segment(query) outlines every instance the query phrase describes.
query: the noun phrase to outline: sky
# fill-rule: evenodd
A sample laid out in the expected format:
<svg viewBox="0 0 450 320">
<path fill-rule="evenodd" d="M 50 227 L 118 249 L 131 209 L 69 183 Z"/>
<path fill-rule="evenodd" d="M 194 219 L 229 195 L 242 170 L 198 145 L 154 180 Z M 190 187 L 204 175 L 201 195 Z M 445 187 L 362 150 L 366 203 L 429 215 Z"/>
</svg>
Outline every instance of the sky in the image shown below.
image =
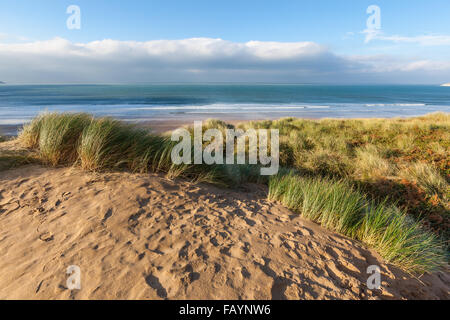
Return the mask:
<svg viewBox="0 0 450 320">
<path fill-rule="evenodd" d="M 218 1 L 214 0 L 165 1 L 141 0 L 1 0 L 0 5 L 0 80 L 9 83 L 131 83 L 154 82 L 244 82 L 364 84 L 375 83 L 436 84 L 450 81 L 450 0 L 370 0 L 314 0 L 309 1 L 291 0 L 239 0 Z M 80 15 L 73 15 L 76 11 L 67 12 L 68 7 L 75 5 L 80 9 Z M 374 6 L 379 9 L 366 11 Z"/>
</svg>

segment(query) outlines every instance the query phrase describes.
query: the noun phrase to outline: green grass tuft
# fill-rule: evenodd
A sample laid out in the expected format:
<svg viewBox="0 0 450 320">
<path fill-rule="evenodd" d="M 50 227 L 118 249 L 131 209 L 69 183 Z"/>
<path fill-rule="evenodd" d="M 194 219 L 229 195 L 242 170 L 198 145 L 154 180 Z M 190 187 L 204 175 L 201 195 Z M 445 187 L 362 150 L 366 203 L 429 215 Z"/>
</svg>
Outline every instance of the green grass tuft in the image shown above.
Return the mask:
<svg viewBox="0 0 450 320">
<path fill-rule="evenodd" d="M 446 264 L 444 247 L 434 234 L 422 228 L 420 223 L 411 218 L 394 206 L 384 203 L 376 204 L 371 201 L 363 194 L 344 181 L 319 178 L 304 177 L 292 174 L 273 176 L 269 182 L 269 200 L 279 201 L 293 211 L 298 212 L 301 216 L 316 222 L 329 229 L 361 241 L 376 250 L 387 261 L 407 271 L 420 273 L 432 271 Z"/>
<path fill-rule="evenodd" d="M 447 198 L 450 191 L 450 186 L 447 182 L 444 177 L 441 176 L 440 172 L 430 165 L 425 163 L 413 163 L 401 171 L 400 174 L 401 177 L 407 179 L 416 183 L 420 187 L 429 195 L 435 195 L 442 196 Z"/>
<path fill-rule="evenodd" d="M 368 207 L 358 227 L 356 238 L 360 240 L 376 250 L 381 254 L 386 261 L 390 262 L 407 271 L 418 273 L 430 272 L 437 269 L 445 264 L 445 251 L 442 244 L 433 233 L 423 229 L 420 222 L 416 221 L 394 206 L 389 206 L 384 203 L 378 204 L 371 203 Z"/>
<path fill-rule="evenodd" d="M 131 125 L 127 125 L 117 120 L 106 118 L 100 119 L 92 119 L 82 132 L 78 150 L 80 164 L 83 169 L 92 170 L 102 170 L 110 168 L 126 168 L 135 171 L 143 171 L 141 167 L 147 165 L 140 156 L 140 152 L 145 151 L 144 146 L 150 147 L 151 137 L 148 132 L 142 129 L 138 129 Z"/>
<path fill-rule="evenodd" d="M 46 163 L 48 163 L 54 166 L 61 164 L 66 164 L 75 162 L 78 158 L 77 149 L 81 134 L 88 125 L 91 120 L 91 116 L 84 114 L 49 114 L 49 115 L 41 119 L 39 138 L 38 142 L 41 159 Z"/>
</svg>

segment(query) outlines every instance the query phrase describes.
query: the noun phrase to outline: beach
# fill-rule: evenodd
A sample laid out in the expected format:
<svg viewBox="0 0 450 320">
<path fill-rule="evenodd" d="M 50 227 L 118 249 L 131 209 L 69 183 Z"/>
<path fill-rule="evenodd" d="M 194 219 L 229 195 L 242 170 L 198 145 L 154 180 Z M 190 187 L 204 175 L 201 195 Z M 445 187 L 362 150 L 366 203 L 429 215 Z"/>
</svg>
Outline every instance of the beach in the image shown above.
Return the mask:
<svg viewBox="0 0 450 320">
<path fill-rule="evenodd" d="M 384 263 L 377 253 L 348 238 L 329 231 L 294 214 L 279 204 L 267 202 L 267 189 L 254 184 L 244 184 L 237 190 L 226 190 L 202 184 L 193 184 L 183 180 L 168 180 L 163 176 L 122 173 L 96 174 L 69 168 L 49 168 L 31 165 L 11 171 L 1 172 L 0 203 L 1 211 L 0 252 L 2 252 L 0 284 L 0 299 L 258 299 L 448 299 L 450 277 L 447 271 L 416 278 L 391 265 Z M 366 285 L 368 265 L 380 265 L 382 276 L 382 290 L 369 290 Z M 81 290 L 68 290 L 66 268 L 72 264 L 81 267 Z"/>
</svg>

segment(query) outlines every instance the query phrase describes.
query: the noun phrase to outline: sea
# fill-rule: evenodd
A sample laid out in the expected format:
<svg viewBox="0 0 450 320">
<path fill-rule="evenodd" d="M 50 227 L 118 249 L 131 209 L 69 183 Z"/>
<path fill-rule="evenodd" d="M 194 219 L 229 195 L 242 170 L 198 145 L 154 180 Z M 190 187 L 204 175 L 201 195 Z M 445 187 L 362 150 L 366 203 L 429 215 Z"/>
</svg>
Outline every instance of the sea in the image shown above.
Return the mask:
<svg viewBox="0 0 450 320">
<path fill-rule="evenodd" d="M 0 125 L 20 125 L 29 121 L 38 114 L 45 112 L 87 112 L 97 116 L 109 116 L 129 121 L 168 120 L 197 120 L 209 118 L 241 120 L 274 119 L 285 117 L 320 118 L 337 118 L 412 117 L 434 112 L 450 112 L 450 88 L 430 85 L 330 85 L 296 84 L 141 84 L 137 85 L 0 85 Z"/>
</svg>

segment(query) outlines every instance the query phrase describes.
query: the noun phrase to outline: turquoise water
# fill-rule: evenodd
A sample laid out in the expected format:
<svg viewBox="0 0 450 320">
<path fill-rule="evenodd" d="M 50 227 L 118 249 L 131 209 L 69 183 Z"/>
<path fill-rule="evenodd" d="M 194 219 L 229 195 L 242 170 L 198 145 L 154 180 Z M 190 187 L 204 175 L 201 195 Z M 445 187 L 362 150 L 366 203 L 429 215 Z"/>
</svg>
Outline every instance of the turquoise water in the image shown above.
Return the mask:
<svg viewBox="0 0 450 320">
<path fill-rule="evenodd" d="M 364 117 L 404 117 L 420 115 L 437 111 L 450 112 L 450 87 L 397 85 L 359 86 L 301 85 L 198 84 L 155 84 L 151 85 L 25 85 L 21 86 L 7 85 L 0 85 L 0 125 L 15 125 L 24 123 L 39 113 L 45 111 L 85 111 L 100 116 L 106 115 L 133 121 L 183 119 L 223 118 L 228 119 L 250 119 L 277 118 L 289 116 L 315 118 L 332 117 L 341 118 Z"/>
</svg>

